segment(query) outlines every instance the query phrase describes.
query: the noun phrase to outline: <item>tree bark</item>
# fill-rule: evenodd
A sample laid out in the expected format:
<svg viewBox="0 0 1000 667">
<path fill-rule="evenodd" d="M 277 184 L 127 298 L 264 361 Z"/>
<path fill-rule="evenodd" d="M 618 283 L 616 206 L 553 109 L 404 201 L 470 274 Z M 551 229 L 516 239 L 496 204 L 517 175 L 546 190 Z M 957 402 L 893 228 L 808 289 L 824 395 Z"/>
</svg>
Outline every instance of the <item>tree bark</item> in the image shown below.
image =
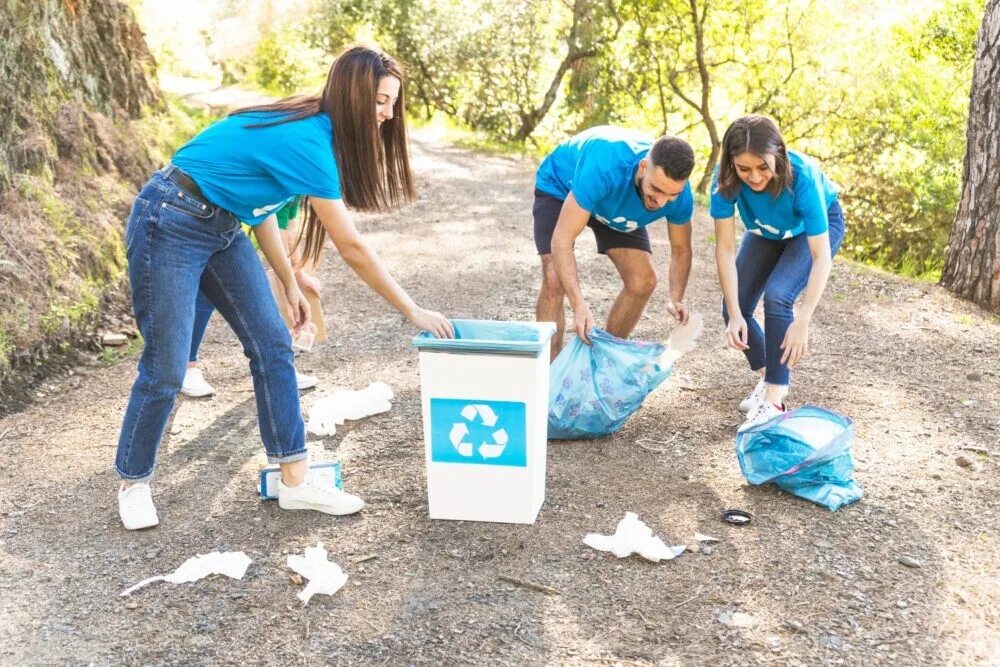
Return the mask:
<svg viewBox="0 0 1000 667">
<path fill-rule="evenodd" d="M 954 225 L 951 232 L 941 284 L 953 292 L 994 312 L 1000 312 L 1000 0 L 989 0 L 979 33 L 970 104 L 962 192 Z"/>
<path fill-rule="evenodd" d="M 537 107 L 522 113 L 519 128 L 514 137 L 516 142 L 524 142 L 531 135 L 547 114 L 554 103 L 566 72 L 578 62 L 598 55 L 598 47 L 612 42 L 616 39 L 622 24 L 609 1 L 608 8 L 619 26 L 612 36 L 606 39 L 595 39 L 589 48 L 581 48 L 580 43 L 580 23 L 593 11 L 587 0 L 573 0 L 573 21 L 567 39 L 567 53 L 554 74 L 541 104 Z"/>
<path fill-rule="evenodd" d="M 82 116 L 89 115 L 113 120 L 138 119 L 145 109 L 163 104 L 155 80 L 155 65 L 130 9 L 118 0 L 36 0 L 32 2 L 0 0 L 0 191 L 9 187 L 16 173 L 54 169 L 62 159 L 79 157 L 84 138 L 95 147 L 86 158 L 89 166 L 99 173 L 116 161 L 101 137 Z"/>
</svg>

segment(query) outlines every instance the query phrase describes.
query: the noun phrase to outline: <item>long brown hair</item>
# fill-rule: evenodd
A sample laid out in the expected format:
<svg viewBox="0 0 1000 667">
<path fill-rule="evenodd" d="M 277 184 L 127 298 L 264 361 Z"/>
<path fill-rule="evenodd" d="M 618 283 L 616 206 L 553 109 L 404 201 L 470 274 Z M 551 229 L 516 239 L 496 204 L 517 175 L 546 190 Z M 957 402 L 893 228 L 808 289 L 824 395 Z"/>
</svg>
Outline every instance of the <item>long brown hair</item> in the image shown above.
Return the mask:
<svg viewBox="0 0 1000 667">
<path fill-rule="evenodd" d="M 413 199 L 415 194 L 408 154 L 402 67 L 394 58 L 378 50 L 362 46 L 351 46 L 341 53 L 332 64 L 322 95 L 292 96 L 271 104 L 253 106 L 237 110 L 232 115 L 254 112 L 275 112 L 283 115 L 275 120 L 246 126 L 263 127 L 294 121 L 324 113 L 328 115 L 334 129 L 333 149 L 339 171 L 344 201 L 350 207 L 364 211 L 384 211 Z M 295 245 L 304 241 L 303 260 L 314 263 L 318 261 L 325 239 L 325 232 L 313 209 L 306 204 L 306 220 Z M 384 76 L 393 76 L 401 82 L 399 94 L 393 109 L 393 117 L 379 125 L 376 118 L 375 103 L 379 82 Z"/>
<path fill-rule="evenodd" d="M 737 156 L 746 152 L 752 153 L 762 157 L 771 156 L 774 161 L 773 176 L 764 191 L 777 198 L 783 188 L 791 188 L 793 176 L 785 144 L 777 125 L 772 119 L 761 115 L 748 115 L 735 120 L 725 132 L 722 142 L 723 155 L 720 164 L 718 178 L 718 190 L 725 198 L 734 199 L 743 183 L 737 174 L 733 160 Z"/>
</svg>

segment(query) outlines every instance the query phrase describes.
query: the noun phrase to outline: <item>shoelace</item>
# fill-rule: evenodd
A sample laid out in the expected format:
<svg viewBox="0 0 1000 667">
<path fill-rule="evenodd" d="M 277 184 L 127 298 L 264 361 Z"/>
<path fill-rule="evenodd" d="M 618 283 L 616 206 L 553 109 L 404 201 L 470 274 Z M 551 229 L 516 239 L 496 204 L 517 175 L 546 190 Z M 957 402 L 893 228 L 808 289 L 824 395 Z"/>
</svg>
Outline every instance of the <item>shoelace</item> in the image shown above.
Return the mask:
<svg viewBox="0 0 1000 667">
<path fill-rule="evenodd" d="M 314 476 L 308 476 L 304 481 L 310 488 L 316 490 L 322 494 L 337 497 L 343 493 L 342 491 L 334 487 L 329 486 Z"/>
</svg>

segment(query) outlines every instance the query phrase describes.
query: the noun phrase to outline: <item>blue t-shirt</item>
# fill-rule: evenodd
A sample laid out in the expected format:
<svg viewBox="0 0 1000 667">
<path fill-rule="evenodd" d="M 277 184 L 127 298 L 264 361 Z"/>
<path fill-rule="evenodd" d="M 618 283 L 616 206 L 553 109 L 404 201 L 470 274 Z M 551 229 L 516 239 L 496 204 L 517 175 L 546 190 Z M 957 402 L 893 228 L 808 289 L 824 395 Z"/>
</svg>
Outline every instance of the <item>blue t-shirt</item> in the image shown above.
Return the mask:
<svg viewBox="0 0 1000 667">
<path fill-rule="evenodd" d="M 654 141 L 639 132 L 610 126 L 598 126 L 579 133 L 558 146 L 539 166 L 536 176 L 536 189 L 558 199 L 565 200 L 571 190 L 579 205 L 606 226 L 621 232 L 631 232 L 653 223 L 665 220 L 675 224 L 689 223 L 693 213 L 694 201 L 689 182 L 675 199 L 654 211 L 647 210 L 636 188 L 635 180 L 638 164 L 648 153 Z"/>
<path fill-rule="evenodd" d="M 297 195 L 306 195 L 328 199 L 341 199 L 341 190 L 339 172 L 333 150 L 333 127 L 327 114 L 319 114 L 296 121 L 260 128 L 248 128 L 244 126 L 276 119 L 277 113 L 249 113 L 230 116 L 208 127 L 179 149 L 172 159 L 173 163 L 193 179 L 210 202 L 227 210 L 251 226 L 258 224 Z"/>
<path fill-rule="evenodd" d="M 820 235 L 828 231 L 828 209 L 837 199 L 837 187 L 826 177 L 813 159 L 803 154 L 789 150 L 788 154 L 793 176 L 792 188 L 783 188 L 777 198 L 766 192 L 755 192 L 743 182 L 736 196 L 732 199 L 724 197 L 718 190 L 718 165 L 715 170 L 711 187 L 710 215 L 716 219 L 733 218 L 736 207 L 748 232 L 770 239 L 780 240 L 794 237 L 804 233 L 810 236 Z"/>
</svg>

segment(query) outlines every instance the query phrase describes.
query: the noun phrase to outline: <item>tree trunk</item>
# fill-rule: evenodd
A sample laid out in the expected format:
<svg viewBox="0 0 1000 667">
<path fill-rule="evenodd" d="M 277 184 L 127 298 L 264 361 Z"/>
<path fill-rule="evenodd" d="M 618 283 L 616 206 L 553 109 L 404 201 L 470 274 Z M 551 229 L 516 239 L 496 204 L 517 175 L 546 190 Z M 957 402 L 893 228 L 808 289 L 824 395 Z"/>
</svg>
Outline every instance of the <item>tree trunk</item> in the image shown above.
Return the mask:
<svg viewBox="0 0 1000 667">
<path fill-rule="evenodd" d="M 941 284 L 950 290 L 994 312 L 1000 312 L 1000 74 L 1000 0 L 989 0 L 978 37 L 976 62 L 974 68 L 967 134 L 962 191 L 955 222 L 951 233 Z"/>
<path fill-rule="evenodd" d="M 518 142 L 525 142 L 545 117 L 554 103 L 565 74 L 578 62 L 598 55 L 600 48 L 615 41 L 622 26 L 622 22 L 609 2 L 608 6 L 611 10 L 617 26 L 613 34 L 602 38 L 585 35 L 581 38 L 581 24 L 588 20 L 595 21 L 594 8 L 588 0 L 574 0 L 572 9 L 573 13 L 573 21 L 566 40 L 567 53 L 554 74 L 541 104 L 535 108 L 521 113 L 519 127 L 513 139 Z M 587 43 L 588 47 L 584 48 L 580 45 L 581 41 Z"/>
<path fill-rule="evenodd" d="M 540 106 L 525 113 L 521 114 L 521 120 L 519 128 L 514 137 L 515 142 L 524 142 L 534 131 L 538 125 L 544 118 L 554 103 L 566 72 L 578 61 L 596 54 L 595 50 L 581 53 L 573 52 L 571 45 L 570 51 L 560 64 L 553 78 Z"/>
</svg>

